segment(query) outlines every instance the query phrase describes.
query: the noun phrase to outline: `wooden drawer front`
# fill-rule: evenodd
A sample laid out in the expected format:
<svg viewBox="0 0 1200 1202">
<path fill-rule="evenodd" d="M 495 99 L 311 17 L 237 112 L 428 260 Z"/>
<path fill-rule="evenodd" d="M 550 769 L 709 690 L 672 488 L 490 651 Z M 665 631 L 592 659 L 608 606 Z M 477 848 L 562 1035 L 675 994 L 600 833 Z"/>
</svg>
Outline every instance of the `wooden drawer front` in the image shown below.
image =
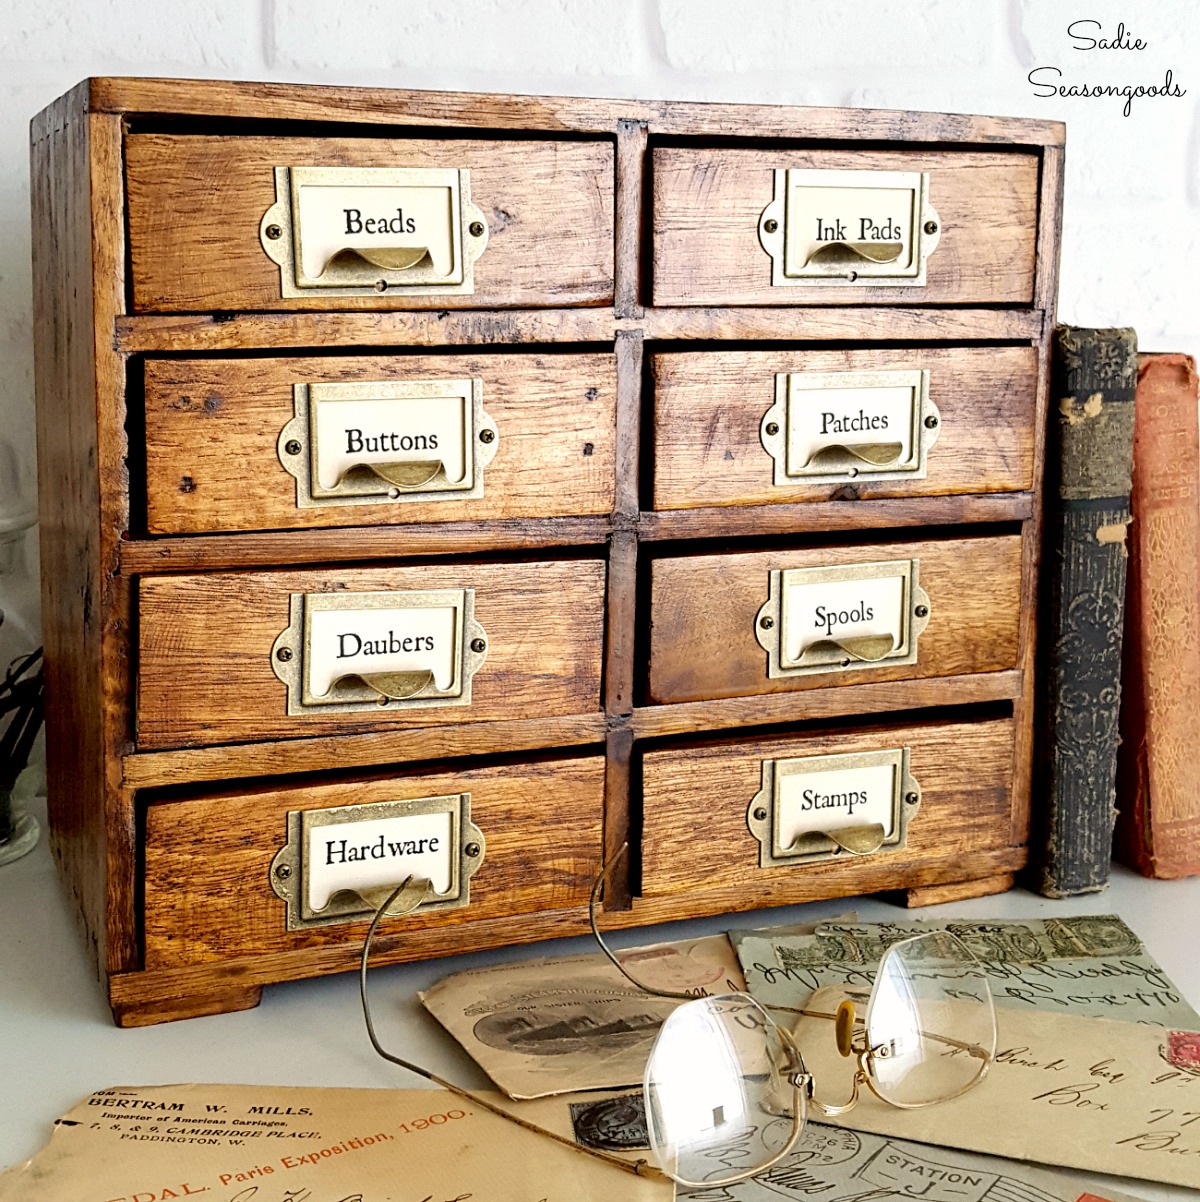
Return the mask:
<svg viewBox="0 0 1200 1202">
<path fill-rule="evenodd" d="M 285 904 L 269 884 L 273 858 L 284 843 L 288 812 L 376 803 L 470 792 L 470 818 L 487 840 L 483 861 L 470 881 L 469 904 L 459 909 L 420 912 L 385 922 L 380 935 L 424 932 L 509 916 L 586 906 L 600 855 L 604 773 L 603 756 L 546 760 L 537 764 L 471 768 L 457 772 L 257 791 L 149 804 L 145 816 L 145 955 L 147 968 L 197 963 L 363 940 L 366 922 L 354 920 L 287 931 Z"/>
<path fill-rule="evenodd" d="M 145 368 L 147 520 L 151 534 L 174 534 L 376 524 L 569 516 L 612 512 L 614 491 L 615 369 L 612 355 L 503 354 L 316 359 L 149 360 Z M 489 461 L 473 467 L 483 494 L 466 497 L 443 491 L 438 500 L 423 499 L 420 489 L 389 501 L 386 481 L 377 480 L 373 498 L 300 506 L 301 494 L 311 494 L 310 445 L 297 443 L 295 456 L 280 445 L 281 433 L 299 409 L 307 412 L 307 385 L 415 383 L 424 381 L 478 382 L 481 409 L 494 426 L 474 435 L 475 450 L 492 453 Z M 301 488 L 283 464 L 284 458 L 301 478 Z M 479 433 L 495 445 L 480 443 Z"/>
<path fill-rule="evenodd" d="M 659 148 L 653 154 L 653 298 L 656 305 L 946 304 L 951 303 L 1029 304 L 1033 298 L 1039 162 L 1037 153 L 878 152 Z M 938 244 L 928 258 L 925 286 L 881 286 L 862 279 L 843 286 L 803 284 L 773 285 L 772 259 L 760 243 L 760 219 L 775 195 L 775 171 L 790 169 L 928 173 L 928 200 L 939 216 Z"/>
<path fill-rule="evenodd" d="M 130 257 L 134 309 L 141 311 L 328 309 L 429 309 L 606 304 L 613 293 L 613 148 L 604 142 L 319 138 L 241 138 L 134 134 L 125 141 Z M 379 295 L 333 296 L 318 286 L 297 297 L 283 296 L 280 267 L 267 254 L 259 237 L 264 215 L 276 202 L 275 167 L 469 169 L 470 198 L 487 222 L 487 245 L 473 265 L 473 292 L 418 296 L 395 284 Z"/>
<path fill-rule="evenodd" d="M 1037 380 L 1037 351 L 1031 347 L 926 348 L 911 349 L 757 352 L 726 351 L 657 355 L 654 360 L 654 506 L 659 510 L 825 500 L 840 496 L 849 485 L 860 498 L 935 495 L 1029 490 L 1033 485 L 1034 420 Z M 822 475 L 819 482 L 791 477 L 779 484 L 776 459 L 768 452 L 763 420 L 776 403 L 777 376 L 846 373 L 845 384 L 886 373 L 928 371 L 928 399 L 936 411 L 928 428 L 917 413 L 917 428 L 890 434 L 908 436 L 905 454 L 916 463 L 914 436 L 929 440 L 924 473 L 913 471 L 906 475 L 856 460 L 853 474 L 842 469 Z M 827 395 L 836 409 L 825 425 L 844 420 L 851 410 L 832 393 L 805 393 L 814 405 Z M 887 441 L 888 433 L 830 435 L 829 444 Z M 788 436 L 784 420 L 778 433 L 781 447 Z M 876 470 L 895 478 L 877 478 Z"/>
<path fill-rule="evenodd" d="M 597 559 L 568 561 L 193 575 L 143 578 L 139 592 L 138 745 L 144 749 L 276 739 L 382 729 L 594 713 L 600 704 L 605 565 Z M 351 712 L 333 712 L 321 705 L 289 717 L 289 690 L 273 670 L 273 646 L 292 618 L 292 596 L 365 594 L 403 590 L 473 590 L 474 619 L 486 635 L 486 658 L 473 677 L 470 703 L 428 708 L 366 704 Z"/>
<path fill-rule="evenodd" d="M 869 885 L 869 889 L 904 887 L 904 868 L 921 862 L 1007 847 L 1012 841 L 1009 802 L 1014 749 L 1014 724 L 1009 718 L 965 723 L 895 727 L 656 750 L 644 759 L 642 889 L 646 897 L 740 885 L 756 891 L 776 887 L 785 890 L 787 881 L 801 875 L 840 879 L 887 870 L 890 879 Z M 907 825 L 907 848 L 839 860 L 760 867 L 760 846 L 748 827 L 747 810 L 761 788 L 763 760 L 875 751 L 908 747 L 910 771 L 920 787 L 920 804 Z"/>
<path fill-rule="evenodd" d="M 879 681 L 945 676 L 1010 669 L 1016 666 L 1020 593 L 1021 541 L 1018 535 L 862 546 L 810 548 L 805 550 L 662 558 L 652 562 L 649 694 L 655 702 L 677 702 L 743 696 Z M 849 668 L 773 679 L 768 676 L 768 655 L 756 638 L 759 611 L 768 600 L 773 570 L 837 567 L 919 559 L 919 586 L 929 596 L 928 624 L 917 639 L 915 663 L 859 663 Z"/>
</svg>

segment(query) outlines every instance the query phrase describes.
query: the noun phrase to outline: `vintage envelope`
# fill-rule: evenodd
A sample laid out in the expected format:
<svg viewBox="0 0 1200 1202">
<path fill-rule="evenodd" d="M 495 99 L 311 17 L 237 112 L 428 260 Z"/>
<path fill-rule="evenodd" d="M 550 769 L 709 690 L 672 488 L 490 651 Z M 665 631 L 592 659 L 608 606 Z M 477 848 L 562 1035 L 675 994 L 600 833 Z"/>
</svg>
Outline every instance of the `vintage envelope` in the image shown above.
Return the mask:
<svg viewBox="0 0 1200 1202">
<path fill-rule="evenodd" d="M 422 1002 L 504 1092 L 518 1100 L 569 1092 L 625 1087 L 641 1082 L 647 1058 L 662 1023 L 680 1001 L 655 997 L 635 987 L 598 952 L 578 956 L 527 961 L 467 971 L 448 976 L 420 995 Z M 618 954 L 629 971 L 649 986 L 675 991 L 702 990 L 712 994 L 743 991 L 746 986 L 731 947 L 724 934 L 693 940 L 625 950 Z"/>
<path fill-rule="evenodd" d="M 184 1085 L 106 1090 L 84 1100 L 57 1124 L 47 1147 L 26 1164 L 0 1176 L 0 1202 L 169 1202 L 197 1198 L 206 1202 L 458 1202 L 473 1198 L 490 1202 L 671 1202 L 674 1185 L 664 1178 L 637 1176 L 526 1130 L 443 1090 L 378 1090 Z"/>
<path fill-rule="evenodd" d="M 983 963 L 997 1006 L 1072 1013 L 1168 1026 L 1200 1029 L 1200 1018 L 1163 970 L 1146 952 L 1136 934 L 1116 915 L 1098 915 L 1039 920 L 903 921 L 869 924 L 826 921 L 811 935 L 790 935 L 769 929 L 731 933 L 752 994 L 766 1005 L 800 1006 L 812 990 L 837 983 L 870 987 L 877 963 L 891 943 L 928 930 L 949 930 L 963 940 Z"/>
<path fill-rule="evenodd" d="M 1027 1164 L 1003 1158 L 936 1147 L 810 1122 L 790 1155 L 755 1179 L 726 1186 L 678 1192 L 696 1202 L 797 1202 L 825 1199 L 829 1202 L 886 1202 L 908 1198 L 929 1202 L 1138 1202 L 1134 1195 L 1113 1188 L 1084 1173 Z M 641 1094 L 607 1093 L 572 1099 L 554 1098 L 522 1103 L 520 1113 L 543 1126 L 629 1158 L 648 1156 L 645 1117 Z"/>
<path fill-rule="evenodd" d="M 999 1036 L 995 1061 L 983 1081 L 960 1097 L 921 1109 L 897 1109 L 863 1089 L 858 1106 L 843 1117 L 823 1121 L 860 1131 L 1102 1173 L 1200 1188 L 1200 1035 L 1140 1024 L 1021 1009 L 997 1010 Z M 801 1048 L 819 1100 L 840 1104 L 848 1095 L 853 1061 L 840 1058 L 831 1032 L 827 1040 L 818 1033 L 819 1019 L 799 1028 Z M 810 1010 L 834 1012 L 844 990 L 834 987 L 813 994 L 807 1005 Z"/>
</svg>

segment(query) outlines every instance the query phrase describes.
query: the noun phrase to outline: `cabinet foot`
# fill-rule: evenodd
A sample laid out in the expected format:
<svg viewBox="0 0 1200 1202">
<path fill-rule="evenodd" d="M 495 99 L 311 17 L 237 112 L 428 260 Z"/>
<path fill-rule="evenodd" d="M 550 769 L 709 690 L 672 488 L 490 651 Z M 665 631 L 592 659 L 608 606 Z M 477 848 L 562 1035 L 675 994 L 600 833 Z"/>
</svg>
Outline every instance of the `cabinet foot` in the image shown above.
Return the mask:
<svg viewBox="0 0 1200 1202">
<path fill-rule="evenodd" d="M 1011 889 L 1014 884 L 1014 873 L 1002 873 L 993 876 L 961 882 L 912 888 L 904 892 L 904 903 L 909 909 L 1001 893 Z"/>
<path fill-rule="evenodd" d="M 124 1028 L 139 1027 L 177 1020 L 245 1010 L 256 1007 L 261 1001 L 263 986 L 245 986 L 179 998 L 141 1002 L 117 1001 L 112 1004 L 113 1015 L 117 1026 Z"/>
</svg>

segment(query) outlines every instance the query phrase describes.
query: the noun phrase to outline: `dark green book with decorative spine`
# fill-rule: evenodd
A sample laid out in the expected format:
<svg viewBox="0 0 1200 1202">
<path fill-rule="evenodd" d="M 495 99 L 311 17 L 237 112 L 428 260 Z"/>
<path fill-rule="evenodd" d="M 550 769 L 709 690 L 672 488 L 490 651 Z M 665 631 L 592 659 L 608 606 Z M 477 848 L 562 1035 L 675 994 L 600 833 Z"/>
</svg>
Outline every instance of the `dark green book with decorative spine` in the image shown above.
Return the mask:
<svg viewBox="0 0 1200 1202">
<path fill-rule="evenodd" d="M 1038 704 L 1031 859 L 1038 891 L 1055 898 L 1098 891 L 1109 883 L 1114 819 L 1121 662 L 1137 365 L 1136 333 L 1131 329 L 1087 329 L 1059 325 L 1054 334 L 1047 447 L 1037 694 Z"/>
</svg>

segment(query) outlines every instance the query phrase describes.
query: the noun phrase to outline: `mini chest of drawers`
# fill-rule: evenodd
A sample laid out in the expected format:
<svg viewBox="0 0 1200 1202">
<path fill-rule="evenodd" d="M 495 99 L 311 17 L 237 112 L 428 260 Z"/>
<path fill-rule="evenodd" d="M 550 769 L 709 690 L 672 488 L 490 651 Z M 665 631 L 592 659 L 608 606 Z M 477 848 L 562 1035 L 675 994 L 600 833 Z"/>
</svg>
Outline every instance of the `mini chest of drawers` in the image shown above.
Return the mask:
<svg viewBox="0 0 1200 1202">
<path fill-rule="evenodd" d="M 1063 129 L 1052 123 L 939 115 L 103 79 L 82 83 L 32 123 L 38 429 L 52 842 L 120 1023 L 134 1025 L 252 1006 L 266 983 L 352 968 L 379 892 L 413 875 L 413 911 L 384 920 L 379 958 L 403 960 L 585 931 L 592 878 L 628 842 L 605 891 L 603 923 L 618 926 L 864 892 L 899 890 L 914 904 L 1005 889 L 1026 858 L 1047 340 L 1054 313 Z"/>
</svg>

